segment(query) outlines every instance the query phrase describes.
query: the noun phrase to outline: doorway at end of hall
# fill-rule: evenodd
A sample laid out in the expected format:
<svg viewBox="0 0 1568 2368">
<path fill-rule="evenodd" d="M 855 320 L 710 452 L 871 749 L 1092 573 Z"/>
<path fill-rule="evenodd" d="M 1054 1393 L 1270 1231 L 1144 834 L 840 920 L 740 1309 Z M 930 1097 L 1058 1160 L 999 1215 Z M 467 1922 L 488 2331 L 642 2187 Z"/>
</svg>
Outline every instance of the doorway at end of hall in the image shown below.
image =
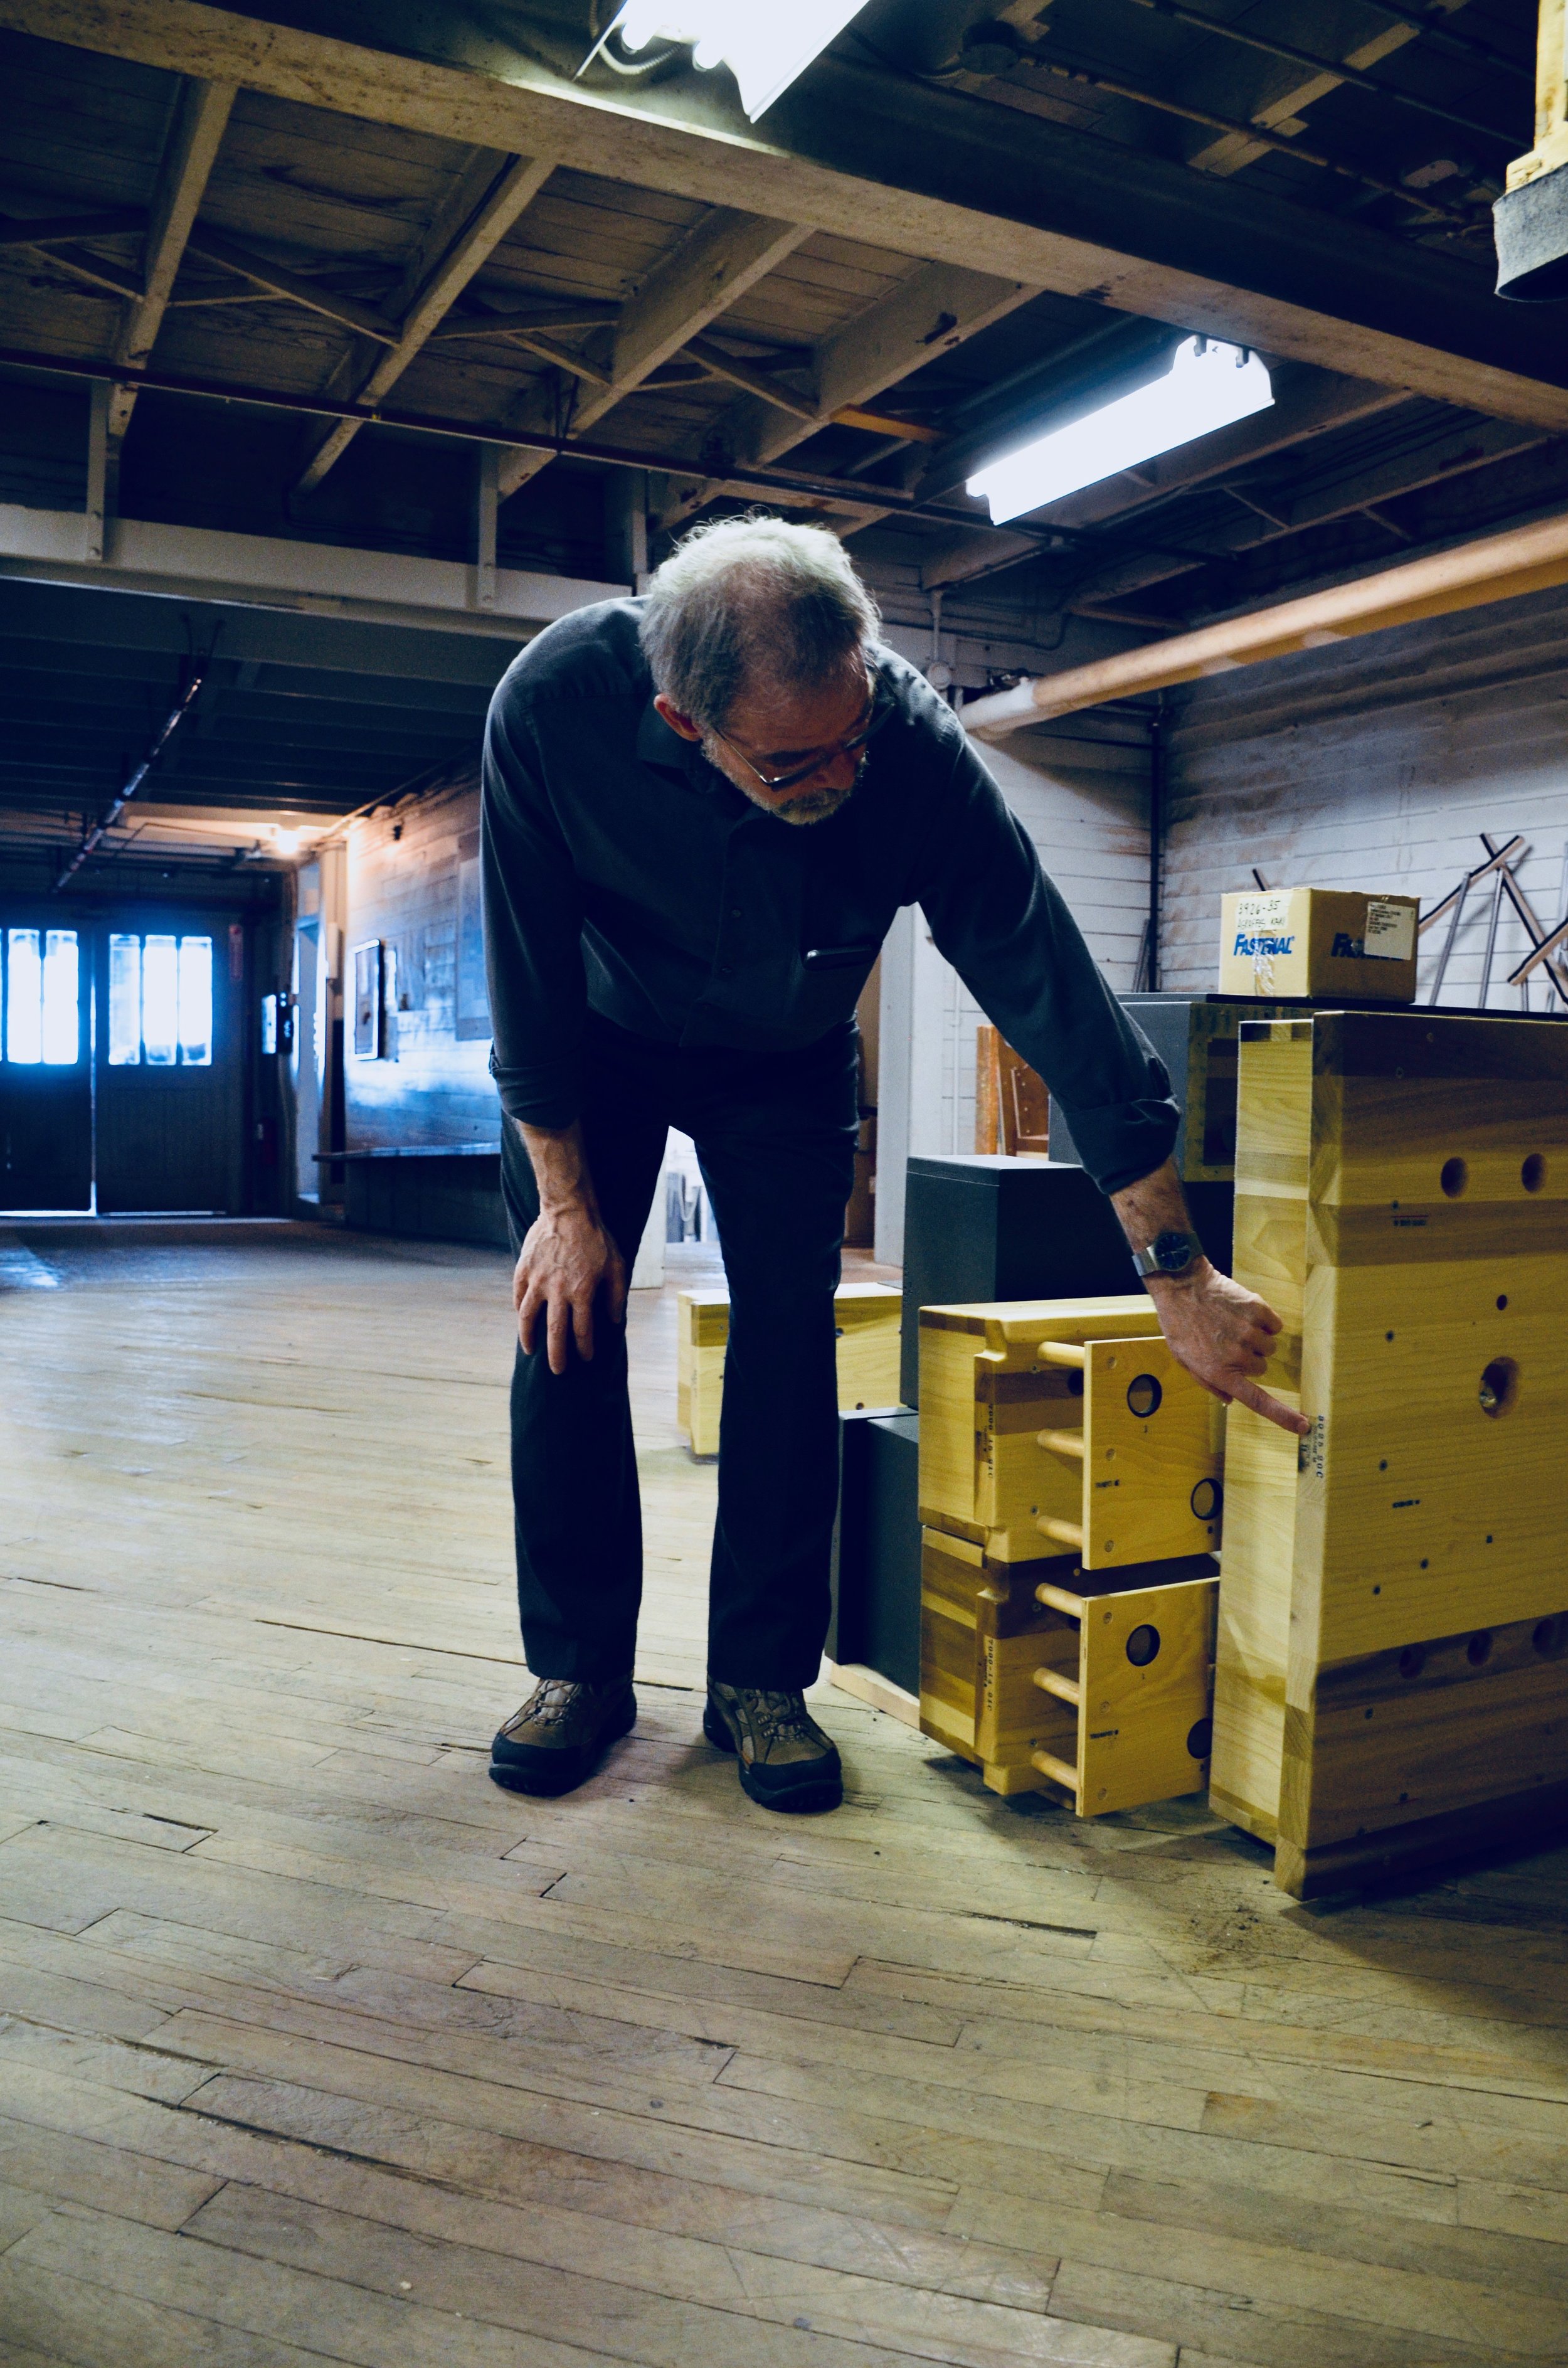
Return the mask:
<svg viewBox="0 0 1568 2368">
<path fill-rule="evenodd" d="M 226 1214 L 244 1206 L 246 931 L 224 914 L 144 911 L 100 920 L 24 907 L 0 913 L 0 1210 L 8 1213 Z"/>
</svg>

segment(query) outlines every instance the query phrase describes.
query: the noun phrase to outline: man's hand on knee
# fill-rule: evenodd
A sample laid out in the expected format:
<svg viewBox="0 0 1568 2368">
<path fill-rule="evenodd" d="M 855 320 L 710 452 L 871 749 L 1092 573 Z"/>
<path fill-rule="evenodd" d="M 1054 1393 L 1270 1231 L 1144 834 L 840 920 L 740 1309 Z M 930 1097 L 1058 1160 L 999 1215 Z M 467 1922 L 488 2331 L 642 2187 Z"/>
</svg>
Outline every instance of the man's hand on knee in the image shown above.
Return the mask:
<svg viewBox="0 0 1568 2368">
<path fill-rule="evenodd" d="M 618 1325 L 624 1319 L 628 1278 L 624 1261 L 599 1212 L 578 1126 L 544 1130 L 520 1125 L 540 1190 L 540 1212 L 525 1237 L 513 1279 L 520 1345 L 527 1355 L 535 1354 L 540 1319 L 543 1317 L 549 1365 L 554 1374 L 565 1372 L 570 1337 L 585 1360 L 594 1355 L 594 1310 L 602 1292 L 610 1320 Z"/>
<path fill-rule="evenodd" d="M 609 1318 L 616 1323 L 623 1321 L 627 1289 L 626 1267 L 615 1242 L 593 1211 L 575 1209 L 542 1212 L 526 1236 L 514 1275 L 514 1302 L 517 1311 L 519 1341 L 525 1353 L 534 1354 L 541 1317 L 551 1371 L 558 1375 L 566 1370 L 569 1334 L 585 1360 L 593 1357 L 595 1307 L 602 1292 Z"/>
</svg>

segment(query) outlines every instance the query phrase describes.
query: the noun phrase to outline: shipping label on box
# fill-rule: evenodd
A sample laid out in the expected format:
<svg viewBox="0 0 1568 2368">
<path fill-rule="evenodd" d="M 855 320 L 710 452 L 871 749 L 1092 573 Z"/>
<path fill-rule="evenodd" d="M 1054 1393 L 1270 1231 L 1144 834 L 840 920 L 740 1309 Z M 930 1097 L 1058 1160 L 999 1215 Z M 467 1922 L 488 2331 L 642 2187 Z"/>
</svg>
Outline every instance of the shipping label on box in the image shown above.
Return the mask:
<svg viewBox="0 0 1568 2368">
<path fill-rule="evenodd" d="M 1225 923 L 1222 943 L 1221 986 L 1226 988 L 1235 964 L 1241 963 L 1249 974 L 1252 993 L 1306 994 L 1305 985 L 1283 985 L 1276 975 L 1281 962 L 1305 975 L 1305 899 L 1301 892 L 1284 891 L 1241 894 L 1224 899 Z M 1292 905 L 1298 908 L 1293 919 Z"/>
<path fill-rule="evenodd" d="M 1223 897 L 1219 989 L 1223 994 L 1321 1000 L 1334 996 L 1405 1002 L 1415 998 L 1418 900 L 1413 897 L 1309 888 L 1232 894 Z"/>
</svg>

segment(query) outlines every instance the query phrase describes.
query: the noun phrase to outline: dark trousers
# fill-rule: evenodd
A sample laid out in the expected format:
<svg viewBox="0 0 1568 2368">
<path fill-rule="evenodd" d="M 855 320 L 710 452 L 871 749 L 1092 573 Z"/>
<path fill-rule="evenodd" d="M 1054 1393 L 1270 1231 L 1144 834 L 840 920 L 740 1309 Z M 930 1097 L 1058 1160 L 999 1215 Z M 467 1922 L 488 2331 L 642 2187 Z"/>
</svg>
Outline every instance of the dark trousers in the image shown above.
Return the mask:
<svg viewBox="0 0 1568 2368">
<path fill-rule="evenodd" d="M 631 1269 L 661 1174 L 668 1126 L 692 1136 L 719 1229 L 731 1299 L 710 1583 L 709 1672 L 732 1684 L 797 1690 L 815 1681 L 829 1615 L 828 1560 L 837 1485 L 835 1346 L 833 1304 L 858 1125 L 858 1033 L 850 1022 L 801 1051 L 766 1053 L 662 1046 L 591 1016 L 585 1054 L 583 1134 L 604 1219 Z M 591 1361 L 570 1349 L 566 1372 L 551 1375 L 542 1346 L 517 1357 L 512 1393 L 512 1463 L 520 1619 L 528 1668 L 538 1677 L 602 1680 L 631 1669 L 642 1588 L 641 1508 L 628 1394 L 626 1335 L 599 1311 Z M 505 1124 L 501 1175 L 515 1251 L 538 1212 L 538 1195 L 518 1128 Z"/>
</svg>

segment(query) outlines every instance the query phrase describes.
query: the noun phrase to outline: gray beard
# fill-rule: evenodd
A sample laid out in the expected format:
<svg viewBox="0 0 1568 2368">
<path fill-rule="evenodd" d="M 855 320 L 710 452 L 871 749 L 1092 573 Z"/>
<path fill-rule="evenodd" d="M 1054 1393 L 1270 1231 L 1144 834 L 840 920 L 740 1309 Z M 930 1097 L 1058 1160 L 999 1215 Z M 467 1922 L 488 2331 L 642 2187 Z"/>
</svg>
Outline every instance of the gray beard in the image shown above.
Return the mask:
<svg viewBox="0 0 1568 2368">
<path fill-rule="evenodd" d="M 777 820 L 797 826 L 809 826 L 829 818 L 847 803 L 862 777 L 865 760 L 863 757 L 851 785 L 841 791 L 825 789 L 804 792 L 784 806 L 776 805 L 754 790 L 724 775 L 756 807 Z M 704 753 L 716 770 L 724 771 L 716 762 L 713 751 L 704 745 Z"/>
</svg>

